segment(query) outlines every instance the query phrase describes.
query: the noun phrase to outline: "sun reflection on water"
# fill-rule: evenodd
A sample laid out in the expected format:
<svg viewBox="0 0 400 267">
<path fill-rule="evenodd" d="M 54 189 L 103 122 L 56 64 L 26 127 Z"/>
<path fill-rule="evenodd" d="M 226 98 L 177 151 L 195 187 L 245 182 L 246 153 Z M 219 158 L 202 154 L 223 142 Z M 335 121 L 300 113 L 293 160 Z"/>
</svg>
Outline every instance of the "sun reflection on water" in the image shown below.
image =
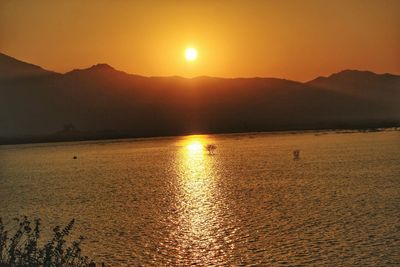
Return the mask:
<svg viewBox="0 0 400 267">
<path fill-rule="evenodd" d="M 206 136 L 188 136 L 182 142 L 182 148 L 179 154 L 179 164 L 178 168 L 179 182 L 179 190 L 177 202 L 180 207 L 179 222 L 179 246 L 178 251 L 181 257 L 197 261 L 201 265 L 207 265 L 219 262 L 226 256 L 221 249 L 223 236 L 219 234 L 222 228 L 221 223 L 219 201 L 220 203 L 218 184 L 218 178 L 215 166 L 215 158 L 208 156 L 203 147 L 211 140 Z"/>
<path fill-rule="evenodd" d="M 195 141 L 197 140 L 190 142 L 187 146 L 187 151 L 188 149 L 189 153 L 193 155 L 196 154 L 203 152 L 203 147 L 204 147 L 202 143 L 199 141 Z"/>
</svg>

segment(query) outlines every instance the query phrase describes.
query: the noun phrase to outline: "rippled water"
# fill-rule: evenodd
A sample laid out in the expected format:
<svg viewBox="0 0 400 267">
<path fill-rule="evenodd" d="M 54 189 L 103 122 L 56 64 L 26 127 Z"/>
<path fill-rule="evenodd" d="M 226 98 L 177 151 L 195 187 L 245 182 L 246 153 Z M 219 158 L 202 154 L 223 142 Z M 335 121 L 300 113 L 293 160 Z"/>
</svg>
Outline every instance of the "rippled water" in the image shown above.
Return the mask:
<svg viewBox="0 0 400 267">
<path fill-rule="evenodd" d="M 387 131 L 378 133 L 328 134 L 317 135 L 313 133 L 196 136 L 174 138 L 5 146 L 0 146 L 0 214 L 6 221 L 21 214 L 42 218 L 44 227 L 49 228 L 57 224 L 65 225 L 72 217 L 76 219 L 75 233 L 88 237 L 83 248 L 89 256 L 112 265 L 181 266 L 195 264 L 209 266 L 235 265 L 282 266 L 304 265 L 367 266 L 400 265 L 400 132 Z M 207 143 L 216 143 L 215 155 L 208 155 L 202 145 Z M 293 149 L 301 149 L 300 160 L 292 160 Z"/>
</svg>

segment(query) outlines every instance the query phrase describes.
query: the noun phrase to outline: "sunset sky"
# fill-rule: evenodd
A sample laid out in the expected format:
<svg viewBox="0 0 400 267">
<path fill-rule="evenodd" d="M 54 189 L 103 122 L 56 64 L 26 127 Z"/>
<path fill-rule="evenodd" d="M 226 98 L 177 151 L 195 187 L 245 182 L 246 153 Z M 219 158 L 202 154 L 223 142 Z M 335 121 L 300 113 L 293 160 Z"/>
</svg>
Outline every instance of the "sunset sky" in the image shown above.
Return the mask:
<svg viewBox="0 0 400 267">
<path fill-rule="evenodd" d="M 345 69 L 371 70 L 380 73 L 388 72 L 400 75 L 400 1 L 395 0 L 359 1 L 197 1 L 124 1 L 120 0 L 76 1 L 18 1 L 0 0 L 0 52 L 41 66 L 47 69 L 64 72 L 77 68 L 85 68 L 97 63 L 108 63 L 117 69 L 132 73 L 150 76 L 178 75 L 188 77 L 204 75 L 226 77 L 277 77 L 303 81 Z M 192 61 L 185 60 L 185 50 L 189 46 L 197 49 L 197 59 Z"/>
</svg>

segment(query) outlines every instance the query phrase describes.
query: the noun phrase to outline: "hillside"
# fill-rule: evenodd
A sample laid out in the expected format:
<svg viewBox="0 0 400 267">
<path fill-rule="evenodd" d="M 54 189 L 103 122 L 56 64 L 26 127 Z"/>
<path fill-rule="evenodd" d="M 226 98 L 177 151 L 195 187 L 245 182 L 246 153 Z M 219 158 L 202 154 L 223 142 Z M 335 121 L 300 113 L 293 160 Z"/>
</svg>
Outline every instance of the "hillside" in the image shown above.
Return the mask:
<svg viewBox="0 0 400 267">
<path fill-rule="evenodd" d="M 74 70 L 63 75 L 46 71 L 39 67 L 1 55 L 0 60 L 0 70 L 6 70 L 7 75 L 0 76 L 0 135 L 4 140 L 40 135 L 55 139 L 65 125 L 72 125 L 76 130 L 70 139 L 80 139 L 145 136 L 158 136 L 206 132 L 233 132 L 350 127 L 361 127 L 397 124 L 400 120 L 398 98 L 400 90 L 399 82 L 400 76 L 386 74 L 380 75 L 369 72 L 345 71 L 325 78 L 321 77 L 307 83 L 271 78 L 239 78 L 231 79 L 208 77 L 199 77 L 190 79 L 178 77 L 147 77 L 129 74 L 117 70 L 106 64 L 98 64 L 86 69 Z M 63 139 L 68 139 L 68 134 L 63 133 Z"/>
</svg>

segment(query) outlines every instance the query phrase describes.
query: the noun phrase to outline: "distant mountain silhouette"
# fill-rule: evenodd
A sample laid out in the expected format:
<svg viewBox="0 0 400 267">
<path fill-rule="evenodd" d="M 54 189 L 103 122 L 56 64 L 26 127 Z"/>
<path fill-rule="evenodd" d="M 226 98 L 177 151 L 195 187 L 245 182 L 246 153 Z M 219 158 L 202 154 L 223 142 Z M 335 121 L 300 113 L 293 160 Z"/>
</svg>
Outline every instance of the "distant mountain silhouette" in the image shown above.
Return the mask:
<svg viewBox="0 0 400 267">
<path fill-rule="evenodd" d="M 38 66 L 20 61 L 4 54 L 0 53 L 0 80 L 19 78 L 43 76 L 49 75 L 53 73 L 49 71 L 45 70 Z"/>
<path fill-rule="evenodd" d="M 328 77 L 320 77 L 312 81 L 305 83 L 273 78 L 228 78 L 199 77 L 190 79 L 179 77 L 147 77 L 129 74 L 117 70 L 106 64 L 98 64 L 86 69 L 79 69 L 63 74 L 46 71 L 37 66 L 0 54 L 0 110 L 0 136 L 5 140 L 43 135 L 43 140 L 57 140 L 57 135 L 64 125 L 71 125 L 76 129 L 70 139 L 86 139 L 124 137 L 174 135 L 178 134 L 259 131 L 332 128 L 372 127 L 397 125 L 400 120 L 399 98 L 400 90 L 400 76 L 358 71 L 343 71 Z M 67 140 L 69 131 L 61 131 L 60 140 Z"/>
<path fill-rule="evenodd" d="M 399 105 L 400 93 L 400 81 L 399 76 L 388 74 L 377 74 L 367 71 L 345 70 L 327 77 L 320 77 L 307 83 L 316 87 L 335 91 L 341 93 L 371 100 L 377 100 L 390 103 L 396 101 Z"/>
</svg>

